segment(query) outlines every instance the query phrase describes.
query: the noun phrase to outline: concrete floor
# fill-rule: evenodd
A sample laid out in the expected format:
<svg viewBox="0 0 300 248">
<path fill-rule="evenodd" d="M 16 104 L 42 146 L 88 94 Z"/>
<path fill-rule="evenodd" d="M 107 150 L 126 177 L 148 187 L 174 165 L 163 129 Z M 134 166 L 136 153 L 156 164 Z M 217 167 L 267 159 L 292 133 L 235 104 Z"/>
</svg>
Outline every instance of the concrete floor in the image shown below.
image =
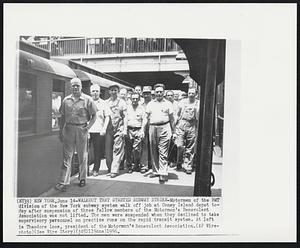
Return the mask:
<svg viewBox="0 0 300 248">
<path fill-rule="evenodd" d="M 82 197 L 95 196 L 99 197 L 126 196 L 130 197 L 139 196 L 193 196 L 195 172 L 189 175 L 181 171 L 178 171 L 174 168 L 169 168 L 168 182 L 164 184 L 159 184 L 158 178 L 150 178 L 149 176 L 150 172 L 143 174 L 136 172 L 129 174 L 125 171 L 121 171 L 119 176 L 112 178 L 107 173 L 107 168 L 104 159 L 101 163 L 99 176 L 95 177 L 91 176 L 87 178 L 86 186 L 82 188 L 78 186 L 79 181 L 78 181 L 77 176 L 72 177 L 70 187 L 69 185 L 66 192 L 59 192 L 53 188 L 41 195 L 41 197 Z M 212 196 L 221 196 L 222 180 L 222 163 L 221 158 L 215 156 L 212 169 L 216 180 L 215 184 L 212 188 Z M 90 165 L 90 172 L 94 166 Z"/>
</svg>

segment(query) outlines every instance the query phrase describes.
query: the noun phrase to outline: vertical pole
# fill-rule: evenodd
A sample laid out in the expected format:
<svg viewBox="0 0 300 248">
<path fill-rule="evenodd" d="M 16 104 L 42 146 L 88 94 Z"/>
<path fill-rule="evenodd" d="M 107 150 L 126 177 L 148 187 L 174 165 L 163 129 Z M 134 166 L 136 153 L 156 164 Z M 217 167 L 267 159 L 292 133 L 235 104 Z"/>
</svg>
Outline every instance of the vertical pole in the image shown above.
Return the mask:
<svg viewBox="0 0 300 248">
<path fill-rule="evenodd" d="M 87 51 L 87 39 L 85 36 L 84 45 L 84 54 L 86 55 L 87 54 L 86 49 Z"/>
<path fill-rule="evenodd" d="M 49 43 L 49 47 L 50 57 L 52 54 L 51 55 L 52 48 L 51 50 L 52 42 L 52 37 L 50 35 Z"/>
<path fill-rule="evenodd" d="M 127 52 L 126 51 L 126 38 L 123 38 L 123 53 Z"/>
<path fill-rule="evenodd" d="M 206 68 L 202 68 L 206 70 L 205 80 L 201 88 L 200 110 L 199 123 L 197 144 L 196 163 L 196 170 L 194 190 L 194 196 L 211 196 L 211 181 L 212 159 L 213 127 L 215 108 L 216 83 L 217 69 L 217 57 L 218 53 L 219 41 L 217 40 L 208 40 L 207 43 L 207 59 Z"/>
<path fill-rule="evenodd" d="M 163 51 L 166 52 L 167 43 L 167 39 L 165 37 L 164 42 L 164 47 Z"/>
</svg>

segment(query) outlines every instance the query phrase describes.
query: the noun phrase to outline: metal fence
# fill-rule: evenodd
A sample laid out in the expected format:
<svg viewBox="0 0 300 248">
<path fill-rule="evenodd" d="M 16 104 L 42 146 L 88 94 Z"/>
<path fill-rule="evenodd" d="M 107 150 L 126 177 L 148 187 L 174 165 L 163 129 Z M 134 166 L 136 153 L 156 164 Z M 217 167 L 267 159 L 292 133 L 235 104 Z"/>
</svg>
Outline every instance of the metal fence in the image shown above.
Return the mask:
<svg viewBox="0 0 300 248">
<path fill-rule="evenodd" d="M 50 51 L 52 57 L 53 56 L 73 55 L 82 54 L 110 54 L 133 53 L 142 53 L 161 52 L 178 51 L 182 49 L 171 39 L 160 38 L 154 39 L 156 38 L 88 38 L 82 37 L 80 38 L 62 39 L 35 41 L 31 42 L 31 44 L 44 49 Z"/>
</svg>

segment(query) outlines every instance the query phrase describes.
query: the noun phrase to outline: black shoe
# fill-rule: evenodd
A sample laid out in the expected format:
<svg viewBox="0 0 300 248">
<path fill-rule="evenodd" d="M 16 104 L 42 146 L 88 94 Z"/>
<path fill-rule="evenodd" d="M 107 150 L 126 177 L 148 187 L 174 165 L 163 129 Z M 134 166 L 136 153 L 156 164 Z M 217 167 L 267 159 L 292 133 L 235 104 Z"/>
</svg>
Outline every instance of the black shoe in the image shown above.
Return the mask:
<svg viewBox="0 0 300 248">
<path fill-rule="evenodd" d="M 79 187 L 83 187 L 87 184 L 86 183 L 85 179 L 81 179 L 83 180 L 80 180 L 79 185 Z"/>
<path fill-rule="evenodd" d="M 159 177 L 159 181 L 160 183 L 164 183 L 168 180 L 167 177 L 167 176 L 160 175 Z"/>
<path fill-rule="evenodd" d="M 182 170 L 182 166 L 179 164 L 177 164 L 176 169 L 177 171 L 181 171 Z"/>
<path fill-rule="evenodd" d="M 133 174 L 133 169 L 131 168 L 130 168 L 127 173 L 131 174 L 132 172 Z"/>
<path fill-rule="evenodd" d="M 55 189 L 59 191 L 64 192 L 66 191 L 66 185 L 64 185 L 60 183 L 58 183 L 57 185 L 56 183 Z"/>
</svg>

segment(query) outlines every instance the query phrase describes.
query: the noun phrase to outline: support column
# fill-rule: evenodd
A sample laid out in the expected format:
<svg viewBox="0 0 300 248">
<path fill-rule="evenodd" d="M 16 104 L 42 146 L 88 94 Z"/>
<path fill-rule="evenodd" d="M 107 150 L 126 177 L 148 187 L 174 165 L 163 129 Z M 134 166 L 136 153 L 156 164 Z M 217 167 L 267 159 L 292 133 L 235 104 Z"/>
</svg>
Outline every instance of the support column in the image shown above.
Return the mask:
<svg viewBox="0 0 300 248">
<path fill-rule="evenodd" d="M 196 158 L 196 170 L 194 190 L 194 196 L 211 196 L 211 173 L 212 169 L 213 141 L 213 127 L 215 108 L 216 89 L 217 63 L 217 58 L 219 45 L 220 41 L 216 40 L 208 40 L 207 43 L 207 59 L 206 68 L 199 68 L 199 70 L 202 69 L 206 70 L 205 82 L 201 86 L 201 92 L 199 122 L 197 145 Z"/>
</svg>

